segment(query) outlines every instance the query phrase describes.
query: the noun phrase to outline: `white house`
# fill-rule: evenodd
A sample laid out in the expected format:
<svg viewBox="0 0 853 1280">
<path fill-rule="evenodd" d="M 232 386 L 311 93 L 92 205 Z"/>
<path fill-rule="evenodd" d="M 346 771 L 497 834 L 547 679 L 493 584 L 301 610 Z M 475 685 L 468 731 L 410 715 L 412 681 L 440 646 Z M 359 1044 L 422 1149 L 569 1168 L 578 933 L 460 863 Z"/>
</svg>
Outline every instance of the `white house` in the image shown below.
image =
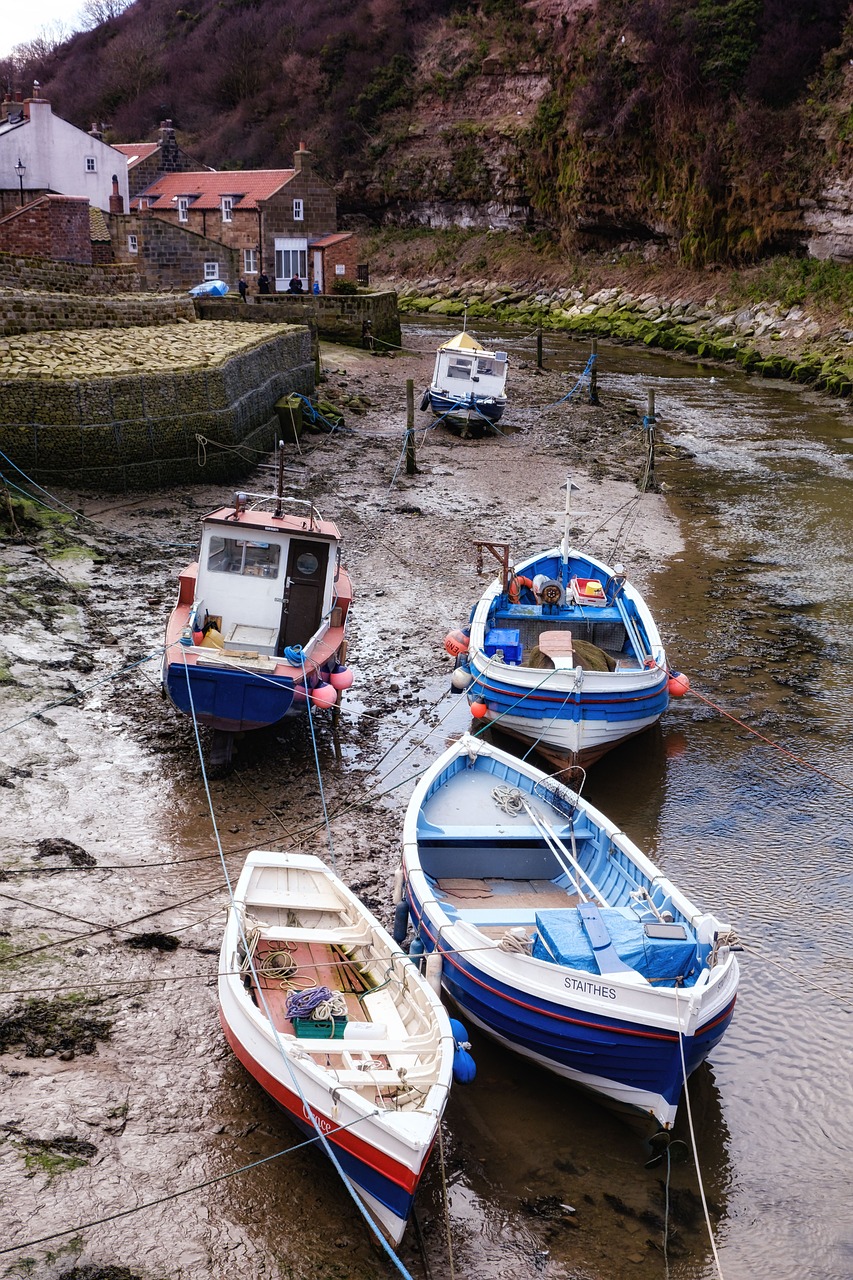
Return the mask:
<svg viewBox="0 0 853 1280">
<path fill-rule="evenodd" d="M 119 195 L 123 198 L 123 210 L 129 210 L 127 158 L 92 134 L 88 134 L 53 114 L 50 102 L 38 96 L 37 82 L 32 97 L 21 102 L 3 101 L 0 122 L 0 191 L 17 194 L 23 202 L 47 192 L 87 198 L 91 206 L 110 212 L 110 197 L 114 194 L 113 177 L 117 178 Z"/>
</svg>

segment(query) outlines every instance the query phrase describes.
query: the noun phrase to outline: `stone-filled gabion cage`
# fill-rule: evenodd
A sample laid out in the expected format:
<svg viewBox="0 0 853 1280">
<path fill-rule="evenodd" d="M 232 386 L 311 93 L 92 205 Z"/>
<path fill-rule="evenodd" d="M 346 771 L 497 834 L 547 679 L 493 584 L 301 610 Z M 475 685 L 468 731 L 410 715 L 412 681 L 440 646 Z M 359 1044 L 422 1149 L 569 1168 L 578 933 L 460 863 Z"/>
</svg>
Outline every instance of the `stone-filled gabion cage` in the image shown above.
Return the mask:
<svg viewBox="0 0 853 1280">
<path fill-rule="evenodd" d="M 245 326 L 229 323 L 201 322 L 152 328 L 31 334 L 31 348 L 17 346 L 11 357 L 0 359 L 0 448 L 17 467 L 41 485 L 116 491 L 159 488 L 174 483 L 232 481 L 254 469 L 262 454 L 275 447 L 278 425 L 274 402 L 292 390 L 308 395 L 315 389 L 310 330 L 296 325 Z"/>
</svg>

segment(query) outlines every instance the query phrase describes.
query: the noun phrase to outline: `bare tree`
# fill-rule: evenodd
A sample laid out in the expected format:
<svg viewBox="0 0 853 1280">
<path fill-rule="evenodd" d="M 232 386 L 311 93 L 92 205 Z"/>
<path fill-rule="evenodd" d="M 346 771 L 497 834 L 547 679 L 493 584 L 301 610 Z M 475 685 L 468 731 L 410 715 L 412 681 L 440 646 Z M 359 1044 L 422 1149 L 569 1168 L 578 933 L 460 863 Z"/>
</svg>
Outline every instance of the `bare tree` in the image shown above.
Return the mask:
<svg viewBox="0 0 853 1280">
<path fill-rule="evenodd" d="M 90 30 L 102 25 L 116 18 L 128 8 L 133 0 L 85 0 L 77 19 L 79 27 L 83 30 Z"/>
</svg>

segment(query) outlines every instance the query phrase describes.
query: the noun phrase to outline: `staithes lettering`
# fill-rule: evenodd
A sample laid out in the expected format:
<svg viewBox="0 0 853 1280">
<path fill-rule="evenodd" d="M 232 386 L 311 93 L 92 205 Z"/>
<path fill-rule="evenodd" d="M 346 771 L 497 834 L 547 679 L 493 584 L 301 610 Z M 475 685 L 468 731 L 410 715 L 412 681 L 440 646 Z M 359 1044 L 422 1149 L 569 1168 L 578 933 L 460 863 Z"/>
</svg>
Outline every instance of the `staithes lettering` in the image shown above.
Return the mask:
<svg viewBox="0 0 853 1280">
<path fill-rule="evenodd" d="M 567 976 L 564 980 L 564 984 L 568 989 L 585 994 L 589 994 L 613 1000 L 617 998 L 616 989 L 608 986 L 604 986 L 598 983 Z"/>
</svg>

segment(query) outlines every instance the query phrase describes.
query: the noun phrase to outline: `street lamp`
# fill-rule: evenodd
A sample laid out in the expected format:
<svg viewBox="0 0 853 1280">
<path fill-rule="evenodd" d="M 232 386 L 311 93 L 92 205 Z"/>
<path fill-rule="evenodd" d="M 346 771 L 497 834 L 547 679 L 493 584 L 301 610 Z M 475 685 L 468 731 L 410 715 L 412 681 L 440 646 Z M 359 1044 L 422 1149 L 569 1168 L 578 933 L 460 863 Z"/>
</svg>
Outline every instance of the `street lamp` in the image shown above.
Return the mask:
<svg viewBox="0 0 853 1280">
<path fill-rule="evenodd" d="M 26 166 L 19 156 L 15 168 L 15 172 L 19 179 L 20 189 L 20 204 L 22 208 L 24 203 L 23 188 L 23 178 L 26 171 Z"/>
</svg>

